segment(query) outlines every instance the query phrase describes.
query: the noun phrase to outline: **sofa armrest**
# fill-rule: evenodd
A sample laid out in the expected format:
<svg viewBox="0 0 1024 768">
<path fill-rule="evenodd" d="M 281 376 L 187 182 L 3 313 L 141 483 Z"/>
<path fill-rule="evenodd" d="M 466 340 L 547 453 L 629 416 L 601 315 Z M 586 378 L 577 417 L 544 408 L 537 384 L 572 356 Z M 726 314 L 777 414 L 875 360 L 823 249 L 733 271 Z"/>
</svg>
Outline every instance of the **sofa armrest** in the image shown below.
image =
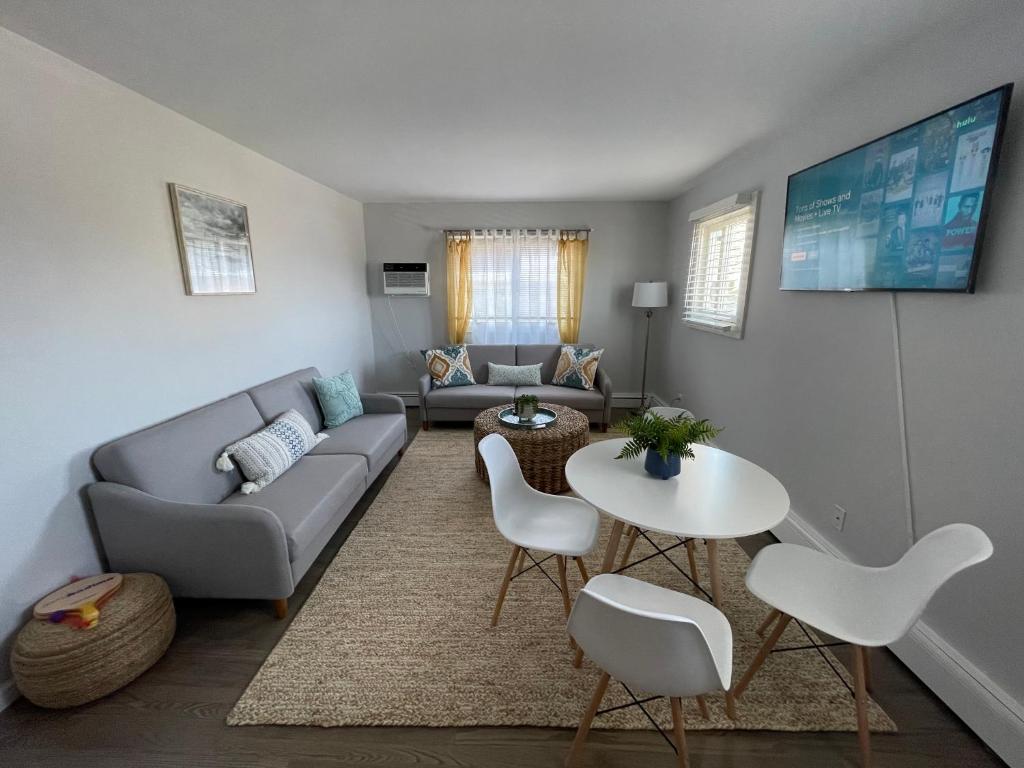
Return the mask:
<svg viewBox="0 0 1024 768">
<path fill-rule="evenodd" d="M 606 427 L 611 424 L 611 416 L 613 393 L 612 383 L 610 378 L 603 369 L 598 368 L 595 377 L 595 384 L 604 397 L 604 413 L 603 422 Z"/>
<path fill-rule="evenodd" d="M 399 396 L 390 394 L 383 393 L 365 394 L 361 393 L 360 398 L 362 402 L 364 413 L 393 413 L 404 414 L 406 409 L 403 401 Z"/>
<path fill-rule="evenodd" d="M 120 572 L 147 571 L 163 576 L 175 596 L 256 599 L 279 599 L 291 596 L 294 586 L 285 531 L 279 519 L 271 512 L 258 506 L 186 503 L 163 500 L 128 486 L 110 482 L 99 482 L 89 486 L 88 491 L 97 525 L 111 569 Z"/>
<path fill-rule="evenodd" d="M 419 405 L 421 422 L 429 422 L 426 404 L 426 397 L 431 389 L 431 375 L 425 374 L 419 378 Z"/>
</svg>

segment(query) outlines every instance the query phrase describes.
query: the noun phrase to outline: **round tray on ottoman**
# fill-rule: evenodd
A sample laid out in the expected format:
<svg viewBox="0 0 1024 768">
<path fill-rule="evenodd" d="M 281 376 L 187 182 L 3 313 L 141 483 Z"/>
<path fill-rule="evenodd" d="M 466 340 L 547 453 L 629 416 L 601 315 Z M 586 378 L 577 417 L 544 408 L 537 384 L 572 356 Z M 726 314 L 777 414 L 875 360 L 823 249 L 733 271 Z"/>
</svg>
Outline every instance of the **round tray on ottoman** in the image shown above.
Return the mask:
<svg viewBox="0 0 1024 768">
<path fill-rule="evenodd" d="M 569 490 L 564 471 L 567 460 L 576 451 L 589 444 L 589 421 L 585 415 L 568 407 L 541 402 L 540 406 L 557 413 L 557 420 L 542 429 L 521 429 L 508 427 L 499 420 L 499 414 L 509 406 L 498 406 L 481 412 L 474 421 L 474 444 L 478 444 L 485 435 L 499 433 L 506 438 L 514 450 L 527 483 L 537 490 L 548 493 L 558 493 Z M 486 482 L 488 478 L 486 467 L 478 451 L 474 451 L 477 474 Z"/>
<path fill-rule="evenodd" d="M 175 632 L 175 614 L 170 592 L 162 578 L 152 573 L 125 574 L 122 587 L 101 609 L 98 625 L 90 629 L 75 630 L 65 625 L 33 619 L 18 634 L 11 655 L 11 666 L 17 686 L 25 697 L 39 706 L 50 708 L 72 707 L 98 699 L 126 685 L 152 666 L 163 655 Z"/>
</svg>

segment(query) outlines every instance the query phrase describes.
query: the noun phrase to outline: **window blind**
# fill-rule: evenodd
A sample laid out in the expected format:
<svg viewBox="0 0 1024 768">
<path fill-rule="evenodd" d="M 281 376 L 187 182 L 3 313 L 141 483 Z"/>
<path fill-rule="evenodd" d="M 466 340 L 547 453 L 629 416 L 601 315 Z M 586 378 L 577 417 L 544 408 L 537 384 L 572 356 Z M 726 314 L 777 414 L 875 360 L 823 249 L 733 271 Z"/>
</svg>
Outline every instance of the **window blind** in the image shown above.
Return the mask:
<svg viewBox="0 0 1024 768">
<path fill-rule="evenodd" d="M 741 334 L 752 248 L 756 206 L 756 194 L 746 202 L 722 213 L 698 220 L 694 227 L 684 303 L 683 319 L 689 325 L 739 338 Z"/>
</svg>

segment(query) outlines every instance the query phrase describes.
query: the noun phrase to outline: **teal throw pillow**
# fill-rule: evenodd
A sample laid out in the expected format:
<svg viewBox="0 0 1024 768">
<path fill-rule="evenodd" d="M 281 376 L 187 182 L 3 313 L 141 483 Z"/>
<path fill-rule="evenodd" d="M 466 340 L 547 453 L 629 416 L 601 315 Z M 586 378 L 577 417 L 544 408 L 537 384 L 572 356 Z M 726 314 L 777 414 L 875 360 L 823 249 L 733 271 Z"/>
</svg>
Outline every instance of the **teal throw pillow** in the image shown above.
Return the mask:
<svg viewBox="0 0 1024 768">
<path fill-rule="evenodd" d="M 324 427 L 331 428 L 339 426 L 355 417 L 363 414 L 363 409 L 357 386 L 351 373 L 347 371 L 339 375 L 327 378 L 313 377 L 313 383 L 324 417 Z"/>
<path fill-rule="evenodd" d="M 497 364 L 488 362 L 488 385 L 520 386 L 541 386 L 541 364 L 527 365 L 518 366 Z"/>
</svg>

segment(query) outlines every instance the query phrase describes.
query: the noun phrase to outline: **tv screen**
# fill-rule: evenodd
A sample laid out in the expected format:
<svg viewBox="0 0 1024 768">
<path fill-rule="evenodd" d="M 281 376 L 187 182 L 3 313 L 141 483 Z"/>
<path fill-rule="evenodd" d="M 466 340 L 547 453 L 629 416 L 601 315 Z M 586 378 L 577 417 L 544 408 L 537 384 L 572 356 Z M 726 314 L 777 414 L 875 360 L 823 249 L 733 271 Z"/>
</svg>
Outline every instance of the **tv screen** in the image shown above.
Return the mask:
<svg viewBox="0 0 1024 768">
<path fill-rule="evenodd" d="M 788 180 L 781 277 L 782 290 L 841 291 L 887 290 L 972 292 L 1012 84 L 1007 84 L 886 136 L 794 174 Z"/>
</svg>

